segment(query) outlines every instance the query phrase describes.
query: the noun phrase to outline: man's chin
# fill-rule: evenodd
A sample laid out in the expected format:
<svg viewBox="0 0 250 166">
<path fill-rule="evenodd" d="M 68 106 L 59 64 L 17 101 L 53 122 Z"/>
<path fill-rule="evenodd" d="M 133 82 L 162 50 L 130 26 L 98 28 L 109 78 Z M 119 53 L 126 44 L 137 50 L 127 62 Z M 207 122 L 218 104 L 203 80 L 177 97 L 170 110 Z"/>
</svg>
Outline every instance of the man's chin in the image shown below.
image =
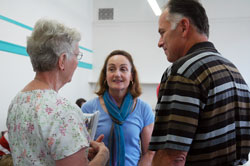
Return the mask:
<svg viewBox="0 0 250 166">
<path fill-rule="evenodd" d="M 167 60 L 172 63 L 175 61 L 174 59 L 167 55 Z"/>
<path fill-rule="evenodd" d="M 169 54 L 170 53 L 166 50 L 164 50 L 165 55 L 168 56 Z"/>
<path fill-rule="evenodd" d="M 66 82 L 69 83 L 70 83 L 72 79 L 70 79 Z"/>
</svg>

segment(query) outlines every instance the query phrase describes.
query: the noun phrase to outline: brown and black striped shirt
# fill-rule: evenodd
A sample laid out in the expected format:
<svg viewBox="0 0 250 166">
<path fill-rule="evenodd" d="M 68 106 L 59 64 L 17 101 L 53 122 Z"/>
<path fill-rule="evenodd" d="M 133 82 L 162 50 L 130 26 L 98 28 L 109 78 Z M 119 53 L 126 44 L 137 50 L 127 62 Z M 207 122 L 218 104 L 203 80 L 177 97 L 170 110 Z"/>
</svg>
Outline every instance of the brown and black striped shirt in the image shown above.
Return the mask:
<svg viewBox="0 0 250 166">
<path fill-rule="evenodd" d="M 199 166 L 236 165 L 248 161 L 248 154 L 250 150 L 250 94 L 248 86 L 235 66 L 228 60 L 220 55 L 214 47 L 212 43 L 206 42 L 197 44 L 190 49 L 187 55 L 174 62 L 165 72 L 162 77 L 160 88 L 158 101 L 156 107 L 156 117 L 155 124 L 149 148 L 151 150 L 156 150 L 169 148 L 188 152 L 186 165 Z"/>
</svg>

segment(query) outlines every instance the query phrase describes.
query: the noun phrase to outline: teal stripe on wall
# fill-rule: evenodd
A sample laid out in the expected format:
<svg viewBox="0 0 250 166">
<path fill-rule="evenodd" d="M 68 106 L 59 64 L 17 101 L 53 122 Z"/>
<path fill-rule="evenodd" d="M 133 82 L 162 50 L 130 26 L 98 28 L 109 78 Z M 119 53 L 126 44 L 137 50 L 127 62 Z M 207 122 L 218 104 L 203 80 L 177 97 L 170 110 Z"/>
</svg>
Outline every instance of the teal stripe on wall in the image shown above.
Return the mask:
<svg viewBox="0 0 250 166">
<path fill-rule="evenodd" d="M 92 69 L 93 68 L 92 64 L 87 63 L 80 61 L 79 60 L 78 67 L 89 69 Z"/>
<path fill-rule="evenodd" d="M 78 47 L 89 52 L 93 53 L 93 51 L 89 49 L 85 48 L 81 46 Z"/>
<path fill-rule="evenodd" d="M 22 46 L 10 43 L 0 40 L 0 50 L 3 51 L 12 53 L 25 56 L 29 56 L 28 55 L 26 51 L 26 48 Z"/>
<path fill-rule="evenodd" d="M 0 40 L 0 51 L 8 52 L 20 55 L 27 56 L 28 56 L 28 53 L 26 52 L 26 48 L 22 46 L 14 44 Z M 78 67 L 82 68 L 91 69 L 93 68 L 92 64 L 91 64 L 84 62 L 79 61 L 78 66 Z"/>
<path fill-rule="evenodd" d="M 29 30 L 33 30 L 33 28 L 24 24 L 21 23 L 14 20 L 1 15 L 0 14 L 0 19 L 1 19 L 8 22 L 16 25 Z"/>
<path fill-rule="evenodd" d="M 9 18 L 2 15 L 0 15 L 0 19 L 16 25 L 21 27 L 32 31 L 34 29 L 31 27 L 21 23 Z M 93 50 L 91 50 L 82 46 L 80 46 L 78 47 L 86 51 L 93 53 Z"/>
</svg>

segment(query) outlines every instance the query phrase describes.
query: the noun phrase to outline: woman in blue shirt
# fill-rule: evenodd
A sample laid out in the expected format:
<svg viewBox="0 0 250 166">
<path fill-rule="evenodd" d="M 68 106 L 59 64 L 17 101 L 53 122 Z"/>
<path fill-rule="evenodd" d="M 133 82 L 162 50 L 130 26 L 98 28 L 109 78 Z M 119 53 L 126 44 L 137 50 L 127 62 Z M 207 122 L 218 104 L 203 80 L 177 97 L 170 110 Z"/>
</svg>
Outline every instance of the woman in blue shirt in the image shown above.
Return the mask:
<svg viewBox="0 0 250 166">
<path fill-rule="evenodd" d="M 99 89 L 96 93 L 98 97 L 88 101 L 82 107 L 82 111 L 85 113 L 92 113 L 99 110 L 100 114 L 96 135 L 104 134 L 104 144 L 110 148 L 110 158 L 109 165 L 114 166 L 124 166 L 147 165 L 151 165 L 151 162 L 154 152 L 148 150 L 148 146 L 152 133 L 154 121 L 154 115 L 151 107 L 145 102 L 138 98 L 141 93 L 141 88 L 139 83 L 138 74 L 133 62 L 131 55 L 127 52 L 122 50 L 115 50 L 109 54 L 105 61 L 104 65 L 101 71 L 99 81 Z"/>
</svg>

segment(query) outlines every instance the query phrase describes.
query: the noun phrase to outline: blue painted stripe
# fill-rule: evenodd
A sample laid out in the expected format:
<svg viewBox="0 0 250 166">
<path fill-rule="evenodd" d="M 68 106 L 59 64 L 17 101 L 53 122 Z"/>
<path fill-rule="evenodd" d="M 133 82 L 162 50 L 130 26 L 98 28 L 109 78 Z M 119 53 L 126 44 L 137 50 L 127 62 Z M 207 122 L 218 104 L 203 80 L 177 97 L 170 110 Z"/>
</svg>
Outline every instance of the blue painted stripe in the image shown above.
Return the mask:
<svg viewBox="0 0 250 166">
<path fill-rule="evenodd" d="M 78 67 L 89 69 L 92 69 L 93 68 L 92 64 L 87 63 L 80 61 L 79 60 Z"/>
<path fill-rule="evenodd" d="M 0 15 L 0 19 L 16 25 L 21 27 L 32 31 L 34 29 L 31 27 L 16 21 L 12 19 L 6 17 L 2 15 Z M 86 51 L 93 53 L 93 50 L 86 48 L 82 46 L 80 46 L 78 47 Z"/>
<path fill-rule="evenodd" d="M 1 19 L 8 22 L 16 25 L 21 27 L 32 31 L 34 29 L 31 27 L 21 23 L 14 20 L 1 15 L 0 14 L 0 19 Z"/>
<path fill-rule="evenodd" d="M 25 56 L 29 56 L 27 52 L 26 51 L 26 47 L 25 47 L 11 43 L 0 40 L 0 51 L 8 52 L 16 54 Z M 84 62 L 79 61 L 78 66 L 79 67 L 88 69 L 92 69 L 92 64 L 91 64 Z"/>
<path fill-rule="evenodd" d="M 12 53 L 25 56 L 28 56 L 28 53 L 26 52 L 26 48 L 22 46 L 10 43 L 0 40 L 0 50 L 3 51 Z"/>
<path fill-rule="evenodd" d="M 93 51 L 84 47 L 80 46 L 79 47 L 79 48 L 87 51 L 93 53 Z"/>
</svg>

